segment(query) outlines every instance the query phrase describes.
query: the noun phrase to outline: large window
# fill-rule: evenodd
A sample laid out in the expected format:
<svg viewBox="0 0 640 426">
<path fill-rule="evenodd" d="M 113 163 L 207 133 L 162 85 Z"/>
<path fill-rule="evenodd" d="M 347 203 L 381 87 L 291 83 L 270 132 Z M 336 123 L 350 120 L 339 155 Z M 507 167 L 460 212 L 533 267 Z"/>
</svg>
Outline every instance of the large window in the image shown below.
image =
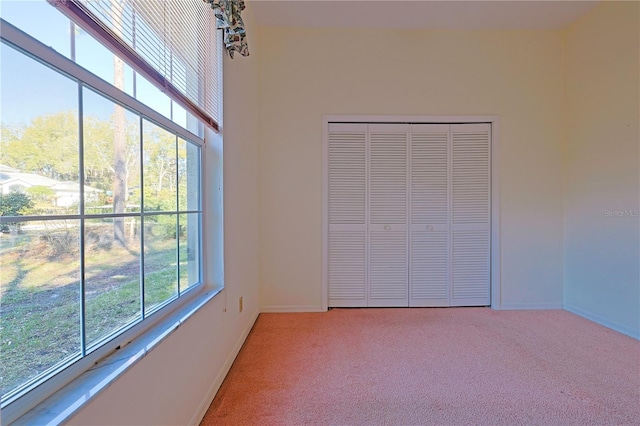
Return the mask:
<svg viewBox="0 0 640 426">
<path fill-rule="evenodd" d="M 48 46 L 63 56 L 75 62 L 95 75 L 118 88 L 199 137 L 204 136 L 204 126 L 190 113 L 183 108 L 117 56 L 110 51 L 79 26 L 70 20 L 44 0 L 2 0 L 0 11 L 1 18 Z M 198 86 L 198 76 L 192 73 L 187 77 L 177 78 L 185 73 L 177 73 L 173 78 L 175 84 L 179 86 Z M 143 36 L 149 44 L 153 34 L 139 17 L 135 22 L 141 29 L 145 29 Z M 210 48 L 215 62 L 221 62 L 222 46 L 215 45 Z M 220 87 L 211 90 L 207 97 L 219 98 Z M 172 56 L 172 68 L 180 69 L 180 59 Z M 103 8 L 105 0 L 100 0 L 99 7 Z M 215 69 L 216 78 L 221 71 Z M 161 43 L 160 37 L 156 42 Z"/>
<path fill-rule="evenodd" d="M 0 275 L 1 391 L 3 408 L 62 370 L 87 357 L 125 331 L 145 321 L 202 282 L 202 167 L 203 125 L 94 40 L 83 34 L 55 9 L 43 2 L 3 2 L 2 24 L 9 22 L 22 30 L 19 40 L 40 39 L 56 50 L 39 54 L 3 35 L 0 46 L 1 110 L 0 171 Z M 47 58 L 67 57 L 79 64 L 61 68 Z M 103 80 L 111 85 L 104 91 Z"/>
</svg>

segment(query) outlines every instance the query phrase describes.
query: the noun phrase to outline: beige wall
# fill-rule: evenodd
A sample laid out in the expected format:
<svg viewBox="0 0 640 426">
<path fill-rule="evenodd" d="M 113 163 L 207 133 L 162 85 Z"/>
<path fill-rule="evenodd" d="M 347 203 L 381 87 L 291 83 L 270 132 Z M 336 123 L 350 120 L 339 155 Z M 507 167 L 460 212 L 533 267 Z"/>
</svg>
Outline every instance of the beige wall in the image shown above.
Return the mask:
<svg viewBox="0 0 640 426">
<path fill-rule="evenodd" d="M 416 31 L 274 28 L 262 27 L 259 34 L 262 52 L 259 68 L 260 88 L 260 274 L 261 304 L 264 309 L 321 309 L 322 212 L 322 114 L 499 115 L 501 119 L 502 219 L 502 302 L 504 307 L 561 307 L 563 302 L 562 269 L 562 192 L 561 143 L 564 137 L 563 33 L 559 31 Z"/>
<path fill-rule="evenodd" d="M 257 65 L 258 49 L 256 38 L 251 38 L 251 57 L 225 61 L 224 178 L 225 290 L 132 368 L 72 418 L 70 423 L 80 425 L 96 424 L 123 425 L 162 424 L 183 425 L 195 420 L 213 397 L 243 340 L 243 333 L 248 332 L 259 309 L 258 292 L 258 248 L 257 129 Z M 211 145 L 207 150 L 207 165 L 216 159 Z M 212 176 L 208 174 L 208 191 L 216 192 Z M 244 296 L 244 311 L 238 314 L 238 299 Z M 253 26 L 249 8 L 245 13 L 246 24 Z M 209 217 L 209 224 L 217 219 Z"/>
<path fill-rule="evenodd" d="M 568 120 L 565 150 L 565 193 L 564 216 L 565 251 L 565 302 L 568 309 L 634 336 L 640 337 L 640 219 L 637 214 L 640 207 L 639 127 L 640 71 L 640 4 L 636 2 L 605 2 L 567 29 L 567 102 Z M 622 217 L 614 212 L 621 211 Z"/>
</svg>

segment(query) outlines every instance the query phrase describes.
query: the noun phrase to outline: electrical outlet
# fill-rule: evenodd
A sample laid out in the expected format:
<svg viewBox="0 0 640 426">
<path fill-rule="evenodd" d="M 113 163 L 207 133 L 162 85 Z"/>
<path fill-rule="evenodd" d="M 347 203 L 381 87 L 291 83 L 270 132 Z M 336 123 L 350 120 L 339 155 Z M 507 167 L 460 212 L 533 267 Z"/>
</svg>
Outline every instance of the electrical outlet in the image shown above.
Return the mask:
<svg viewBox="0 0 640 426">
<path fill-rule="evenodd" d="M 239 312 L 241 313 L 243 310 L 243 297 L 240 297 L 239 300 Z"/>
</svg>

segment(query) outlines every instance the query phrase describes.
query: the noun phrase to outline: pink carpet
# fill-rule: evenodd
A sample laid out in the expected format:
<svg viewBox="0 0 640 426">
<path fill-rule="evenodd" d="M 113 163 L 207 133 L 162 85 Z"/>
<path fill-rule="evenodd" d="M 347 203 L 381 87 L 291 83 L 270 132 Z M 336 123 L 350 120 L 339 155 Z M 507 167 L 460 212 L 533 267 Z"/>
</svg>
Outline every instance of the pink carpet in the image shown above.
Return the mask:
<svg viewBox="0 0 640 426">
<path fill-rule="evenodd" d="M 202 425 L 609 425 L 640 425 L 640 342 L 564 311 L 493 311 L 488 308 L 409 309 L 335 309 L 325 313 L 261 314 L 204 419 Z"/>
</svg>

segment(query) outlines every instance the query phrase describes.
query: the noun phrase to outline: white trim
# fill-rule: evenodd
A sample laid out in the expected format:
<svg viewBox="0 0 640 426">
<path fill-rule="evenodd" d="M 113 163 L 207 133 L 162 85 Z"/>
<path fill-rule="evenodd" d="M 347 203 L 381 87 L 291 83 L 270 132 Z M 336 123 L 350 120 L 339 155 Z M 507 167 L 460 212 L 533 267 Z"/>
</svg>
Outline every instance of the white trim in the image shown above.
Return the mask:
<svg viewBox="0 0 640 426">
<path fill-rule="evenodd" d="M 321 276 L 322 288 L 321 295 L 321 308 L 324 312 L 328 310 L 328 257 L 326 253 L 328 249 L 328 183 L 329 179 L 328 170 L 328 122 L 323 118 L 322 143 L 322 252 L 321 261 L 322 265 Z"/>
<path fill-rule="evenodd" d="M 501 163 L 500 140 L 500 118 L 494 115 L 491 124 L 491 173 L 490 177 L 491 191 L 491 252 L 490 256 L 491 302 L 491 307 L 497 310 L 502 309 L 501 294 L 501 203 Z"/>
<path fill-rule="evenodd" d="M 90 364 L 93 368 L 88 368 L 82 374 L 35 406 L 28 405 L 17 407 L 10 404 L 2 410 L 3 424 L 13 423 L 20 424 L 59 424 L 65 422 L 84 406 L 97 396 L 159 345 L 170 335 L 177 330 L 201 308 L 214 299 L 221 290 L 212 290 L 198 295 L 185 305 L 163 318 L 161 324 L 155 324 L 142 335 L 135 338 L 125 333 L 121 336 L 127 337 L 121 345 L 119 350 L 114 351 L 111 355 L 98 361 L 93 360 Z"/>
<path fill-rule="evenodd" d="M 508 304 L 502 304 L 500 309 L 503 310 L 563 310 L 563 305 L 555 303 L 510 303 Z"/>
<path fill-rule="evenodd" d="M 322 240 L 322 310 L 326 311 L 328 307 L 328 279 L 327 275 L 328 223 L 328 128 L 329 122 L 336 123 L 344 122 L 351 123 L 491 123 L 491 269 L 491 281 L 490 285 L 491 299 L 491 307 L 496 310 L 504 308 L 501 301 L 501 238 L 500 183 L 501 176 L 500 133 L 500 117 L 496 115 L 430 115 L 426 116 L 418 115 L 342 115 L 324 114 L 322 118 Z M 286 312 L 301 312 L 299 311 L 282 311 Z"/>
<path fill-rule="evenodd" d="M 231 367 L 256 321 L 260 313 L 258 310 L 253 315 L 251 320 L 247 325 L 243 331 L 216 377 L 206 393 L 198 408 L 195 412 L 188 424 L 189 425 L 199 425 L 206 414 Z"/>
<path fill-rule="evenodd" d="M 574 306 L 565 304 L 564 309 L 569 312 L 588 320 L 635 339 L 640 341 L 640 330 L 635 330 L 628 326 L 617 322 L 609 320 L 599 315 Z"/>
<path fill-rule="evenodd" d="M 415 115 L 338 115 L 326 114 L 321 117 L 326 131 L 326 125 L 330 122 L 338 123 L 342 122 L 351 123 L 405 123 L 409 124 L 454 123 L 491 123 L 499 121 L 499 116 L 495 115 Z"/>
<path fill-rule="evenodd" d="M 263 313 L 288 313 L 311 312 L 326 312 L 328 309 L 320 305 L 268 305 L 266 306 L 262 306 L 260 310 L 262 314 Z"/>
</svg>

